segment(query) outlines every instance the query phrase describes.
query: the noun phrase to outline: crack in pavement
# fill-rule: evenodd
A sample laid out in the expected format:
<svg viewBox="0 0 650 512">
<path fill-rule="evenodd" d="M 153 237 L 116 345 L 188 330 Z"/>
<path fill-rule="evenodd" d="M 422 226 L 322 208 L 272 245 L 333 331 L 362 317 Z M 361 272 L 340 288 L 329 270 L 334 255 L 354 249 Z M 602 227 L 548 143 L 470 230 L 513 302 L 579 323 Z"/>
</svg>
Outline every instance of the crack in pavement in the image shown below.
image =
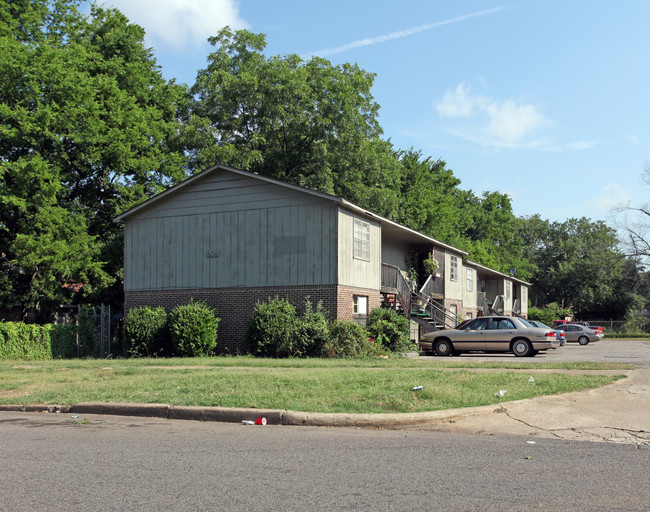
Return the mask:
<svg viewBox="0 0 650 512">
<path fill-rule="evenodd" d="M 636 444 L 637 446 L 642 445 L 650 445 L 650 432 L 643 430 L 636 430 L 617 427 L 605 426 L 579 427 L 551 428 L 551 429 L 536 425 L 516 417 L 506 408 L 502 407 L 493 412 L 504 413 L 510 419 L 527 426 L 527 427 L 545 432 L 559 439 L 567 439 L 562 433 L 572 432 L 580 436 L 585 436 L 592 439 L 594 438 L 599 439 L 603 442 Z M 619 432 L 627 435 L 621 437 L 612 435 L 608 436 L 598 431 L 604 431 L 606 433 Z"/>
</svg>

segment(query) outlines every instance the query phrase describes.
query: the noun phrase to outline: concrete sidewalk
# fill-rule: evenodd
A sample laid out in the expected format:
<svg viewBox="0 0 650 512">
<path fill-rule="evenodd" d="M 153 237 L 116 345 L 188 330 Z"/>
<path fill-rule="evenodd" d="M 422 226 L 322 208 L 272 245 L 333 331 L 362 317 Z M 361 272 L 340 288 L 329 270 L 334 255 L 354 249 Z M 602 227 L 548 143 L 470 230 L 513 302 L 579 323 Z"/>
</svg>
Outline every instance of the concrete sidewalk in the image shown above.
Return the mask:
<svg viewBox="0 0 650 512">
<path fill-rule="evenodd" d="M 71 406 L 32 406 L 10 405 L 0 406 L 1 411 L 41 412 L 81 414 L 100 414 L 165 418 L 170 419 L 231 422 L 253 421 L 264 416 L 269 424 L 443 431 L 486 435 L 503 434 L 524 435 L 534 437 L 650 445 L 650 369 L 637 369 L 628 371 L 626 378 L 599 389 L 502 403 L 497 405 L 410 414 L 334 414 L 310 413 L 276 410 L 173 406 L 162 404 L 84 403 Z"/>
<path fill-rule="evenodd" d="M 495 434 L 514 434 L 534 437 L 650 445 L 650 369 L 643 368 L 630 371 L 627 377 L 607 386 L 583 392 L 576 392 L 503 403 L 499 406 L 489 406 L 463 410 L 455 417 L 451 415 L 420 429 L 490 435 Z"/>
</svg>

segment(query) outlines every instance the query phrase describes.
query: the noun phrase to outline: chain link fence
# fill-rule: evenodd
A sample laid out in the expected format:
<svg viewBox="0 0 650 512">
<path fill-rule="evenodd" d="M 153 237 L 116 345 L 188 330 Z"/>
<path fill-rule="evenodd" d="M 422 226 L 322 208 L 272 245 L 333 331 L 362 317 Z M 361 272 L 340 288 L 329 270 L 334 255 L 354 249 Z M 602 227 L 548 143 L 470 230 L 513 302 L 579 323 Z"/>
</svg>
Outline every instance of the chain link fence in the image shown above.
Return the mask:
<svg viewBox="0 0 650 512">
<path fill-rule="evenodd" d="M 112 315 L 110 305 L 103 305 L 97 306 L 78 306 L 77 317 L 78 334 L 77 339 L 77 358 L 103 358 L 123 355 L 123 350 L 121 340 L 122 328 L 121 330 L 122 314 Z"/>
<path fill-rule="evenodd" d="M 594 326 L 602 327 L 604 334 L 646 334 L 650 333 L 650 318 L 642 316 L 638 316 L 628 320 L 624 320 L 620 321 L 616 320 L 589 320 L 588 323 Z"/>
</svg>

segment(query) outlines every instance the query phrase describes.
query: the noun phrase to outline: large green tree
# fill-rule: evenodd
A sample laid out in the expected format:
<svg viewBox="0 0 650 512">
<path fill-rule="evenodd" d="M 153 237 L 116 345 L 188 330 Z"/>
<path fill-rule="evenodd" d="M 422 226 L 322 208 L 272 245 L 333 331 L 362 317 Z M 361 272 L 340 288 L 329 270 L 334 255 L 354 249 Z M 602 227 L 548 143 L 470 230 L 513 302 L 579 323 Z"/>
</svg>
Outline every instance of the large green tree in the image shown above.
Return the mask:
<svg viewBox="0 0 650 512">
<path fill-rule="evenodd" d="M 533 215 L 523 221 L 522 238 L 525 242 L 525 256 L 538 265 L 533 280 L 533 292 L 531 299 L 536 306 L 556 302 L 564 307 L 571 307 L 576 314 L 583 317 L 599 317 L 616 318 L 624 316 L 632 298 L 624 273 L 626 262 L 625 257 L 619 252 L 616 231 L 601 221 L 592 221 L 586 218 L 570 219 L 564 222 L 550 222 Z"/>
<path fill-rule="evenodd" d="M 400 168 L 389 142 L 381 140 L 382 131 L 378 122 L 378 106 L 370 92 L 375 76 L 351 64 L 334 66 L 327 60 L 315 57 L 305 61 L 296 55 L 266 57 L 263 53 L 266 45 L 265 36 L 244 30 L 234 32 L 226 28 L 209 40 L 216 50 L 208 56 L 208 66 L 198 72 L 184 121 L 184 139 L 190 150 L 192 170 L 200 170 L 219 161 L 284 181 L 344 197 L 360 205 L 386 215 L 395 215 Z"/>
<path fill-rule="evenodd" d="M 113 280 L 118 286 L 121 263 L 121 233 L 111 220 L 113 216 L 183 177 L 183 153 L 171 149 L 177 135 L 176 108 L 184 89 L 164 79 L 150 51 L 143 44 L 144 31 L 115 10 L 93 7 L 90 17 L 81 16 L 77 0 L 0 0 L 0 177 L 0 244 L 3 253 L 0 262 L 0 307 L 39 308 L 46 313 L 59 303 L 78 298 L 97 298 Z"/>
<path fill-rule="evenodd" d="M 498 270 L 508 272 L 515 268 L 516 278 L 529 279 L 535 266 L 523 257 L 523 247 L 519 232 L 520 221 L 515 217 L 509 196 L 498 192 L 485 192 L 480 198 L 470 190 L 464 190 L 459 187 L 461 182 L 446 165 L 445 161 L 422 157 L 422 152 L 412 149 L 398 154 L 402 167 L 399 213 L 396 220 L 412 228 L 445 242 L 466 250 L 471 260 Z"/>
</svg>

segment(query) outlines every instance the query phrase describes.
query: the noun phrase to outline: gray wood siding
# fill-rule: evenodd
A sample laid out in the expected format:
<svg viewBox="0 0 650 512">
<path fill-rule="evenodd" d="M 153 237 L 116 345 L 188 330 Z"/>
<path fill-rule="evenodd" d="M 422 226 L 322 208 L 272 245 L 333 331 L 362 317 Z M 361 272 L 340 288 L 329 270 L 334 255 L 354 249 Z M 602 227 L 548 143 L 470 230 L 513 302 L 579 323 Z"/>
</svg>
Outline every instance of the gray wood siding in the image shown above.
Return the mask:
<svg viewBox="0 0 650 512">
<path fill-rule="evenodd" d="M 316 198 L 307 194 L 285 187 L 264 182 L 251 177 L 243 176 L 227 172 L 222 172 L 209 175 L 203 179 L 187 186 L 180 193 L 171 195 L 164 200 L 136 214 L 139 219 L 150 218 L 170 217 L 219 212 L 252 210 L 312 203 Z"/>
<path fill-rule="evenodd" d="M 339 284 L 353 287 L 381 290 L 381 225 L 376 221 L 356 215 L 340 208 L 338 217 L 339 221 L 338 256 L 338 274 Z M 369 261 L 354 258 L 354 221 L 355 217 L 370 225 L 370 257 Z"/>
<path fill-rule="evenodd" d="M 128 219 L 125 224 L 125 291 L 147 290 L 335 284 L 337 277 L 337 204 L 282 187 L 239 176 L 221 175 L 192 186 L 188 193 L 184 190 Z M 225 186 L 228 193 L 223 193 L 219 185 Z"/>
</svg>

